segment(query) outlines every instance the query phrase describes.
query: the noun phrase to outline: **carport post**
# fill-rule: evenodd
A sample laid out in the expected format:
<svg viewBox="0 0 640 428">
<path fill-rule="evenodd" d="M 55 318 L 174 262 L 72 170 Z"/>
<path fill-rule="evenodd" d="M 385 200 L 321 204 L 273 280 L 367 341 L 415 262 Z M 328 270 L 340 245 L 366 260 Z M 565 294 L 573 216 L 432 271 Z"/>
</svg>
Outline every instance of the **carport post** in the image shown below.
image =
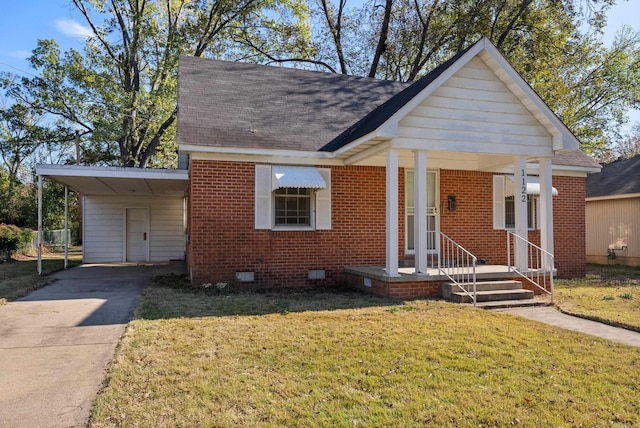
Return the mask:
<svg viewBox="0 0 640 428">
<path fill-rule="evenodd" d="M 42 193 L 42 175 L 38 175 L 38 195 L 37 193 L 38 201 L 38 217 L 37 246 L 38 260 L 37 267 L 38 275 L 42 275 L 42 200 L 43 202 Z"/>
<path fill-rule="evenodd" d="M 68 226 L 68 188 L 69 187 L 65 186 L 65 199 L 64 222 L 64 231 L 65 235 L 64 236 L 64 269 L 68 269 L 68 249 L 69 241 L 68 237 L 69 233 Z"/>
</svg>

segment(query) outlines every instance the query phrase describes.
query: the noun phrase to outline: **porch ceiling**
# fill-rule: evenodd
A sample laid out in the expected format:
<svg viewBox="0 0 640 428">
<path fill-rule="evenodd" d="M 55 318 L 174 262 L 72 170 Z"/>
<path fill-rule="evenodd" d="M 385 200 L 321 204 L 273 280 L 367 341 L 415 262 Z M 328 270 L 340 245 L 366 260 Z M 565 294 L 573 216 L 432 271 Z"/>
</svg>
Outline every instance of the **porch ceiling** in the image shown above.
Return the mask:
<svg viewBox="0 0 640 428">
<path fill-rule="evenodd" d="M 427 153 L 427 163 L 429 168 L 433 168 L 457 170 L 500 171 L 510 171 L 513 167 L 514 157 L 511 155 L 504 155 L 446 151 L 437 151 L 429 150 Z M 345 160 L 350 164 L 362 166 L 386 166 L 386 151 L 389 146 L 385 143 L 380 143 L 377 145 L 370 146 L 366 149 L 356 154 L 351 152 L 349 157 L 345 156 Z M 414 154 L 413 150 L 408 150 L 399 150 L 399 166 L 405 168 L 413 168 L 414 164 Z M 349 158 L 355 161 L 349 163 Z M 379 150 L 375 150 L 376 146 Z"/>
<path fill-rule="evenodd" d="M 37 165 L 36 173 L 67 186 L 73 190 L 84 195 L 95 196 L 129 196 L 133 195 L 148 196 L 184 196 L 188 190 L 189 180 L 188 170 L 168 170 L 129 168 L 97 167 L 89 166 L 62 165 Z"/>
</svg>

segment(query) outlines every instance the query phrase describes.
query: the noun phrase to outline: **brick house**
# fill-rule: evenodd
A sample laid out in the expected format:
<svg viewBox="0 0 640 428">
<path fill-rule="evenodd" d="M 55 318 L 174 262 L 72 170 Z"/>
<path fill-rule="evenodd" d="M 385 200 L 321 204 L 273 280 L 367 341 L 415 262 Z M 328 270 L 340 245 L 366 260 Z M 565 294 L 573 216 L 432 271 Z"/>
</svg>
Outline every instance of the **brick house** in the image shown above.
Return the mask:
<svg viewBox="0 0 640 428">
<path fill-rule="evenodd" d="M 477 278 L 506 279 L 541 273 L 543 278 L 584 276 L 585 270 L 585 179 L 588 173 L 599 171 L 599 165 L 578 150 L 578 141 L 487 39 L 482 39 L 419 80 L 405 83 L 278 67 L 187 57 L 179 59 L 178 152 L 189 157 L 188 172 L 139 171 L 88 167 L 39 167 L 38 176 L 52 178 L 81 193 L 91 210 L 85 221 L 85 262 L 153 260 L 185 255 L 193 285 L 222 282 L 255 286 L 313 286 L 349 282 L 377 293 L 395 296 L 435 296 L 443 294 L 443 281 L 466 282 Z"/>
<path fill-rule="evenodd" d="M 598 171 L 598 164 L 578 150 L 578 141 L 485 38 L 414 83 L 403 83 L 285 68 L 194 58 L 181 58 L 179 70 L 178 150 L 190 155 L 186 255 L 193 283 L 224 282 L 270 286 L 309 286 L 350 280 L 384 294 L 403 296 L 440 295 L 439 267 L 464 264 L 455 253 L 471 254 L 482 266 L 507 266 L 531 271 L 531 244 L 540 247 L 540 254 L 555 254 L 556 274 L 565 278 L 585 275 L 584 200 L 586 174 Z"/>
</svg>

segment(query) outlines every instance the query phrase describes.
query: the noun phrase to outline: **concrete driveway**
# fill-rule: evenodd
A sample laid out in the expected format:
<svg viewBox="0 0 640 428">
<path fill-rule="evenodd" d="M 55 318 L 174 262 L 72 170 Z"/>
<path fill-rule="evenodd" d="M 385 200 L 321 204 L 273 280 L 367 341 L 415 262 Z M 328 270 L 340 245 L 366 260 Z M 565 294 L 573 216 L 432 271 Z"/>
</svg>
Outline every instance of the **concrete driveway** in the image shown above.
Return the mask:
<svg viewBox="0 0 640 428">
<path fill-rule="evenodd" d="M 93 401 L 105 377 L 107 368 L 144 287 L 153 275 L 184 272 L 184 263 L 168 263 L 147 265 L 110 264 L 106 265 L 85 265 L 54 274 L 55 282 L 19 300 L 0 307 L 0 427 L 86 427 Z"/>
</svg>

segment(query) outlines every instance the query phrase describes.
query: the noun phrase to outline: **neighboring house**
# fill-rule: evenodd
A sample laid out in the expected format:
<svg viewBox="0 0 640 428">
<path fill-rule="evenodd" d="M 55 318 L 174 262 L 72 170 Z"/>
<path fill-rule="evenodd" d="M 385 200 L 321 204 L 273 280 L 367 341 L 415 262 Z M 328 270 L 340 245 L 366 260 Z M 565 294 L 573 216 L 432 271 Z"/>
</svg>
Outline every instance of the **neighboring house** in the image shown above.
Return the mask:
<svg viewBox="0 0 640 428">
<path fill-rule="evenodd" d="M 586 191 L 586 247 L 587 262 L 594 263 L 615 263 L 633 266 L 640 266 L 640 154 L 630 159 L 620 159 L 603 166 L 600 173 L 591 175 L 587 178 Z"/>
<path fill-rule="evenodd" d="M 487 39 L 482 39 L 416 82 L 403 83 L 286 68 L 185 57 L 179 60 L 178 138 L 179 153 L 190 155 L 186 211 L 186 257 L 193 285 L 222 282 L 260 286 L 307 286 L 333 284 L 347 280 L 381 294 L 397 296 L 436 296 L 442 292 L 437 266 L 457 267 L 468 262 L 461 254 L 473 253 L 481 264 L 495 267 L 492 278 L 515 276 L 506 264 L 524 271 L 548 269 L 551 261 L 524 241 L 506 243 L 509 230 L 554 255 L 557 274 L 565 278 L 585 275 L 584 203 L 586 174 L 599 171 L 599 165 L 578 150 L 578 141 Z M 116 195 L 117 207 L 104 221 L 119 224 L 115 232 L 125 253 L 127 246 L 126 208 L 131 204 Z M 164 201 L 164 195 L 150 195 L 148 216 L 151 220 L 162 211 L 150 201 Z M 65 183 L 65 176 L 42 169 L 39 173 Z M 92 233 L 85 223 L 85 240 Z"/>
</svg>

